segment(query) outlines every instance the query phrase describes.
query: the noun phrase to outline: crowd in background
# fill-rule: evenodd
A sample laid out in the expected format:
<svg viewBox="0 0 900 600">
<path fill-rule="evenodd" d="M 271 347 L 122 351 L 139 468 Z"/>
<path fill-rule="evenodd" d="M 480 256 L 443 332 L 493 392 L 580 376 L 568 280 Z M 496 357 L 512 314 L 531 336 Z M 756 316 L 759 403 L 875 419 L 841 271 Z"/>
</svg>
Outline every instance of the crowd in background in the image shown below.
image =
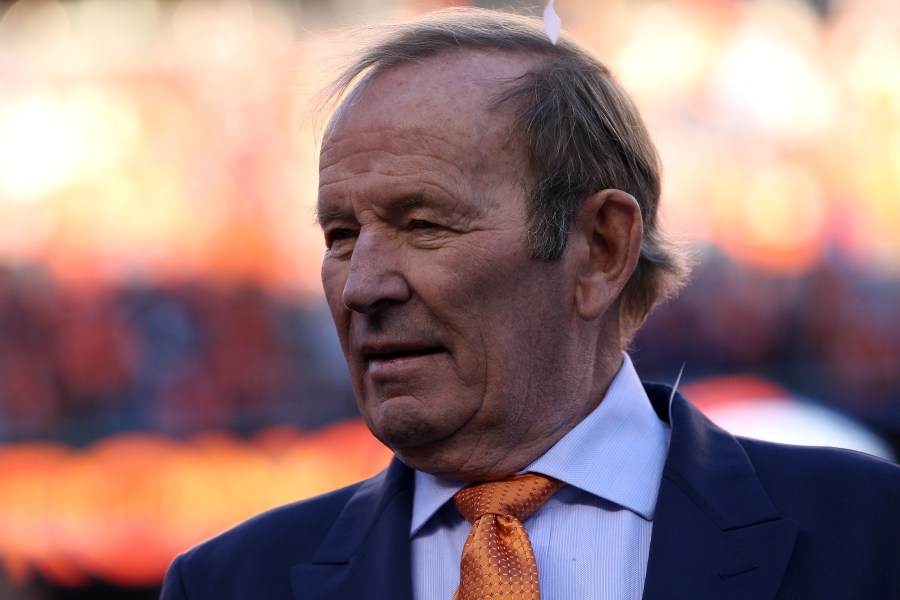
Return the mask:
<svg viewBox="0 0 900 600">
<path fill-rule="evenodd" d="M 76 290 L 62 287 L 37 270 L 0 269 L 0 440 L 49 439 L 79 445 L 122 431 L 147 430 L 182 436 L 220 428 L 247 434 L 275 424 L 293 424 L 309 429 L 357 414 L 343 361 L 326 307 L 316 295 L 307 299 L 279 297 L 257 286 L 219 283 L 135 284 Z M 701 257 L 690 286 L 678 298 L 655 312 L 635 342 L 633 353 L 638 370 L 646 378 L 673 382 L 683 363 L 685 381 L 721 374 L 747 373 L 766 377 L 796 394 L 828 404 L 867 422 L 895 441 L 900 439 L 900 287 L 898 279 L 868 277 L 835 258 L 798 277 L 784 278 L 747 268 L 712 250 Z"/>
<path fill-rule="evenodd" d="M 301 425 L 308 428 L 355 415 L 355 405 L 328 311 L 319 301 L 306 303 L 278 298 L 253 285 L 203 283 L 125 285 L 74 289 L 60 286 L 38 270 L 0 269 L 0 440 L 49 439 L 80 445 L 114 433 L 132 430 L 152 430 L 179 436 L 218 428 L 248 433 L 276 423 Z"/>
<path fill-rule="evenodd" d="M 781 385 L 792 394 L 827 405 L 870 425 L 898 445 L 900 436 L 900 279 L 868 274 L 849 265 L 839 256 L 833 256 L 801 275 L 789 278 L 770 274 L 728 260 L 721 253 L 711 251 L 703 255 L 690 284 L 677 299 L 654 312 L 635 341 L 634 356 L 639 372 L 646 378 L 672 383 L 683 365 L 685 380 L 735 373 L 759 375 Z"/>
</svg>

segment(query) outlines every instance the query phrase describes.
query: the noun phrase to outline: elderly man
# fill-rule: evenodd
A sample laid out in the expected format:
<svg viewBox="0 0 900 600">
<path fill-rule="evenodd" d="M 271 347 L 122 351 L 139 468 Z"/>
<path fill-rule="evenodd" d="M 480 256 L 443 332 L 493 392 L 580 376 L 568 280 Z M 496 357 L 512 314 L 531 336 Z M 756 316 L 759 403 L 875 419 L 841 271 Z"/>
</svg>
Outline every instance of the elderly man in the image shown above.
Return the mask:
<svg viewBox="0 0 900 600">
<path fill-rule="evenodd" d="M 653 306 L 681 286 L 685 263 L 665 240 L 655 220 L 661 187 L 656 153 L 636 109 L 605 68 L 570 40 L 552 44 L 531 20 L 470 10 L 446 12 L 398 27 L 360 56 L 335 84 L 334 94 L 346 93 L 326 130 L 321 152 L 318 216 L 327 244 L 321 275 L 365 423 L 397 456 L 387 470 L 369 481 L 262 515 L 178 557 L 166 577 L 163 598 L 467 599 L 472 598 L 900 598 L 900 468 L 844 451 L 783 447 L 734 437 L 714 426 L 671 389 L 641 384 L 624 349 Z"/>
</svg>

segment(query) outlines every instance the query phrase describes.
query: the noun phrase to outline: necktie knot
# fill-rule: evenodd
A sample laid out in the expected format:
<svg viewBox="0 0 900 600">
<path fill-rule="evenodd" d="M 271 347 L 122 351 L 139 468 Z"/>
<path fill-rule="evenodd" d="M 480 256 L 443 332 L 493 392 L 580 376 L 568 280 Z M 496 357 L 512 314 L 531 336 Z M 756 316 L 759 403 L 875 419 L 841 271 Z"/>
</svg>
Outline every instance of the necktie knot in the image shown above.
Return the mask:
<svg viewBox="0 0 900 600">
<path fill-rule="evenodd" d="M 562 486 L 562 482 L 538 474 L 523 474 L 496 481 L 472 484 L 459 491 L 454 498 L 456 504 L 463 516 L 470 522 L 474 523 L 477 519 L 486 514 L 513 516 L 520 521 L 527 519 L 554 493 Z"/>
<path fill-rule="evenodd" d="M 460 583 L 453 600 L 540 600 L 540 590 L 535 555 L 522 521 L 532 515 L 564 483 L 541 475 L 524 474 L 497 481 L 469 485 L 456 493 L 454 500 L 460 512 L 474 525 L 462 550 Z"/>
</svg>

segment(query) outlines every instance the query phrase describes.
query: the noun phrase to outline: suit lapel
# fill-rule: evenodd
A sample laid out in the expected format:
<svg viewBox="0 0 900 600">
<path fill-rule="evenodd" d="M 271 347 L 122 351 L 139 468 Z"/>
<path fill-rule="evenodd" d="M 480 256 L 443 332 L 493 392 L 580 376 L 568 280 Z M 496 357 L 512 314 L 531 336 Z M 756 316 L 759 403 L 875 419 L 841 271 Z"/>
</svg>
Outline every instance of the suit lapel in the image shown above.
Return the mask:
<svg viewBox="0 0 900 600">
<path fill-rule="evenodd" d="M 668 407 L 668 387 L 648 386 L 647 391 L 660 417 L 672 421 L 672 438 L 655 513 L 644 596 L 645 600 L 668 598 L 695 598 L 762 599 L 775 597 L 792 552 L 798 529 L 793 521 L 782 519 L 765 491 L 741 445 L 734 437 L 714 425 L 678 394 Z"/>
<path fill-rule="evenodd" d="M 386 471 L 362 484 L 347 504 L 310 564 L 296 564 L 291 573 L 294 598 L 388 598 L 400 600 L 412 600 L 409 528 L 412 506 L 413 480 L 410 470 L 395 459 Z"/>
</svg>

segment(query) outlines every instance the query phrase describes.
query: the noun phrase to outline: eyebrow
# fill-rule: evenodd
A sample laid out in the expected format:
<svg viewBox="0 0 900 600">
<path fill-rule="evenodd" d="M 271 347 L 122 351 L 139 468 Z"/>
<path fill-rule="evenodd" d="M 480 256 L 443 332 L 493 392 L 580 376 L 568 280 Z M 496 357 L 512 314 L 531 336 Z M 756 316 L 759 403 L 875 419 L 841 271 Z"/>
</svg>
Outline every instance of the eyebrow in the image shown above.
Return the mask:
<svg viewBox="0 0 900 600">
<path fill-rule="evenodd" d="M 412 194 L 399 201 L 390 207 L 391 212 L 398 213 L 404 212 L 411 208 L 425 204 L 428 204 L 427 199 L 421 194 Z"/>
<path fill-rule="evenodd" d="M 329 223 L 342 218 L 346 217 L 346 212 L 337 207 L 324 207 L 318 202 L 315 208 L 315 222 L 320 228 L 324 228 Z"/>
<path fill-rule="evenodd" d="M 330 223 L 347 217 L 347 212 L 339 207 L 333 206 L 323 206 L 318 202 L 315 209 L 315 222 L 321 229 Z M 388 211 L 393 214 L 401 214 L 416 206 L 429 205 L 428 199 L 423 194 L 411 194 L 388 207 Z"/>
</svg>

